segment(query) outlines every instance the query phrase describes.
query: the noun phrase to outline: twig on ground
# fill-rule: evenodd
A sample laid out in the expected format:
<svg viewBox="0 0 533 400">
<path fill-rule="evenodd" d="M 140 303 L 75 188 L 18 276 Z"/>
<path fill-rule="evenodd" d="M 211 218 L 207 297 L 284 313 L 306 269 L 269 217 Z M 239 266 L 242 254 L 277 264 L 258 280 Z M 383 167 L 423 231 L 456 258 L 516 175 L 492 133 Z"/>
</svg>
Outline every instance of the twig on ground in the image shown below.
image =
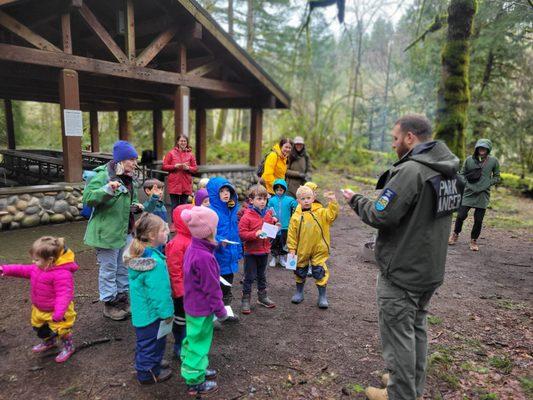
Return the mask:
<svg viewBox="0 0 533 400">
<path fill-rule="evenodd" d="M 117 340 L 116 338 L 106 337 L 102 337 L 104 338 L 100 338 L 92 340 L 82 342 L 77 348 L 76 351 L 79 351 L 86 348 L 96 345 L 109 342 L 113 340 Z"/>
<path fill-rule="evenodd" d="M 514 266 L 520 267 L 531 268 L 531 265 L 521 264 L 516 263 L 512 263 L 502 262 L 503 265 Z"/>
<path fill-rule="evenodd" d="M 290 366 L 288 365 L 277 363 L 271 363 L 267 364 L 262 364 L 266 366 L 280 367 L 290 369 L 301 373 L 305 373 L 305 371 L 299 368 Z"/>
</svg>

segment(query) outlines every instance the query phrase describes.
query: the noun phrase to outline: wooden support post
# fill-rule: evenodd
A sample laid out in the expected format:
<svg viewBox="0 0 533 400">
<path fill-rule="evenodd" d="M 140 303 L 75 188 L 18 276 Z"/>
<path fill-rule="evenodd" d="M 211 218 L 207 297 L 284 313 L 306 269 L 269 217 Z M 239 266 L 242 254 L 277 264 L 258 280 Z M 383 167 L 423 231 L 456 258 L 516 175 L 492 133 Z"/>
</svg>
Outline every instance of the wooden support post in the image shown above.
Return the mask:
<svg viewBox="0 0 533 400">
<path fill-rule="evenodd" d="M 16 150 L 16 145 L 15 134 L 14 123 L 12 107 L 12 103 L 10 99 L 4 99 L 4 106 L 6 123 L 7 139 L 7 145 L 8 149 Z"/>
<path fill-rule="evenodd" d="M 93 110 L 91 111 L 90 112 L 90 129 L 91 147 L 91 151 L 94 152 L 98 152 L 100 151 L 99 144 L 99 133 L 98 116 L 98 112 Z"/>
<path fill-rule="evenodd" d="M 190 88 L 183 86 L 178 86 L 175 95 L 174 108 L 175 130 L 175 136 L 176 142 L 180 135 L 184 135 L 189 137 L 189 117 L 188 117 L 190 105 Z"/>
<path fill-rule="evenodd" d="M 72 54 L 72 48 L 71 25 L 71 21 L 69 12 L 61 15 L 62 38 L 63 51 L 68 54 Z"/>
<path fill-rule="evenodd" d="M 207 165 L 207 134 L 206 130 L 207 124 L 207 114 L 205 108 L 197 108 L 196 111 L 195 138 L 196 156 L 196 160 L 198 165 Z"/>
<path fill-rule="evenodd" d="M 128 141 L 129 139 L 128 118 L 127 111 L 125 110 L 119 110 L 118 114 L 119 126 L 119 140 L 123 140 Z"/>
<path fill-rule="evenodd" d="M 75 70 L 64 69 L 59 72 L 59 92 L 62 128 L 63 159 L 64 161 L 64 177 L 66 182 L 81 182 L 82 178 L 82 157 L 81 136 L 67 136 L 65 123 L 64 110 L 80 110 L 78 74 Z"/>
<path fill-rule="evenodd" d="M 250 144 L 250 166 L 258 166 L 261 159 L 262 141 L 262 133 L 263 109 L 252 109 L 251 114 L 251 121 Z"/>
<path fill-rule="evenodd" d="M 153 147 L 155 155 L 157 160 L 163 160 L 163 130 L 164 132 L 163 124 L 162 109 L 153 110 Z"/>
<path fill-rule="evenodd" d="M 136 55 L 135 31 L 134 12 L 133 0 L 125 0 L 125 35 L 126 53 L 130 61 L 134 62 Z"/>
</svg>

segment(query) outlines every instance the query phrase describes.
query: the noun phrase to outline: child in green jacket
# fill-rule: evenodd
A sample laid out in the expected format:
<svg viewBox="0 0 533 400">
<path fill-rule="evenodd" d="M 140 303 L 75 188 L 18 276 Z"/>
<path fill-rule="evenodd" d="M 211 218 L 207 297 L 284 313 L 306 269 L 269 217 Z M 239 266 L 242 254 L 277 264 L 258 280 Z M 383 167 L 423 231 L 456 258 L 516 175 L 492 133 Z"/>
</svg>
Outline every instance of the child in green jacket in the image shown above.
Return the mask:
<svg viewBox="0 0 533 400">
<path fill-rule="evenodd" d="M 169 278 L 166 266 L 165 256 L 156 248 L 165 243 L 169 232 L 167 224 L 160 218 L 152 214 L 144 213 L 135 224 L 134 233 L 134 238 L 125 255 L 125 261 L 128 267 L 132 321 L 137 336 L 135 363 L 138 381 L 142 384 L 149 384 L 161 382 L 170 378 L 172 370 L 161 367 L 165 348 L 166 336 L 157 339 L 159 329 L 163 322 L 167 324 L 172 324 L 174 311 Z"/>
</svg>

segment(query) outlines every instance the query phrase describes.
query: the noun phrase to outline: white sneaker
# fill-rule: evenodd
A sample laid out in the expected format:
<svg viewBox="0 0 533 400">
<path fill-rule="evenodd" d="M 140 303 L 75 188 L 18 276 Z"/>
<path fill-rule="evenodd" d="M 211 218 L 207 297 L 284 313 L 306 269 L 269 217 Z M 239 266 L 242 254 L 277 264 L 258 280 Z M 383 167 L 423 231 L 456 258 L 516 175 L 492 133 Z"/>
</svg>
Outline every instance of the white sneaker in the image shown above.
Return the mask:
<svg viewBox="0 0 533 400">
<path fill-rule="evenodd" d="M 286 266 L 287 261 L 287 257 L 288 256 L 284 255 L 282 257 L 281 255 L 279 262 L 281 266 L 285 268 Z"/>
<path fill-rule="evenodd" d="M 269 264 L 270 267 L 275 267 L 277 263 L 278 259 L 277 257 L 272 257 Z"/>
</svg>

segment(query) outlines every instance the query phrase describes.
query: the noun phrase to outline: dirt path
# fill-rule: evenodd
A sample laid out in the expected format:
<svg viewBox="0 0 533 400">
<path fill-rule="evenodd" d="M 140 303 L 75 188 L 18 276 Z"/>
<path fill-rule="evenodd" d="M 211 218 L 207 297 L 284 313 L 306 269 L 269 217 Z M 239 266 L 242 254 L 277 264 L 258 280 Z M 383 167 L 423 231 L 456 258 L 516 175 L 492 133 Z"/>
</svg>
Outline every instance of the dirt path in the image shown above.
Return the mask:
<svg viewBox="0 0 533 400">
<path fill-rule="evenodd" d="M 333 242 L 330 263 L 332 274 L 329 287 L 330 310 L 324 311 L 316 307 L 316 287 L 307 283 L 305 302 L 297 306 L 290 303 L 293 287 L 291 272 L 280 269 L 269 269 L 270 292 L 278 307 L 273 310 L 255 307 L 252 314 L 243 318 L 240 324 L 228 327 L 216 333 L 210 361 L 219 372 L 220 391 L 210 398 L 225 399 L 253 398 L 260 399 L 312 399 L 365 398 L 359 391 L 367 384 L 379 385 L 378 377 L 383 365 L 380 354 L 374 289 L 377 266 L 364 260 L 360 254 L 361 244 L 371 238 L 372 230 L 362 225 L 345 207 L 332 232 Z M 527 399 L 524 387 L 532 385 L 532 323 L 531 303 L 533 283 L 533 241 L 522 232 L 486 229 L 480 242 L 481 251 L 476 254 L 469 252 L 465 238 L 449 252 L 446 281 L 434 298 L 431 310 L 431 367 L 425 399 Z M 0 399 L 175 399 L 186 398 L 184 382 L 176 376 L 164 384 L 141 388 L 134 379 L 133 359 L 135 338 L 129 322 L 112 322 L 103 318 L 97 300 L 97 285 L 94 253 L 79 244 L 83 225 L 66 233 L 75 244 L 81 268 L 77 273 L 76 305 L 79 317 L 75 335 L 76 343 L 107 336 L 115 340 L 82 350 L 65 365 L 56 365 L 52 357 L 36 358 L 29 349 L 37 341 L 29 324 L 28 282 L 15 279 L 0 279 L 3 309 L 0 315 Z M 0 256 L 12 260 L 13 246 L 27 250 L 31 235 L 0 234 Z M 35 233 L 51 233 L 48 228 Z M 171 364 L 175 370 L 179 364 L 174 360 Z M 170 358 L 170 339 L 167 351 Z"/>
</svg>

